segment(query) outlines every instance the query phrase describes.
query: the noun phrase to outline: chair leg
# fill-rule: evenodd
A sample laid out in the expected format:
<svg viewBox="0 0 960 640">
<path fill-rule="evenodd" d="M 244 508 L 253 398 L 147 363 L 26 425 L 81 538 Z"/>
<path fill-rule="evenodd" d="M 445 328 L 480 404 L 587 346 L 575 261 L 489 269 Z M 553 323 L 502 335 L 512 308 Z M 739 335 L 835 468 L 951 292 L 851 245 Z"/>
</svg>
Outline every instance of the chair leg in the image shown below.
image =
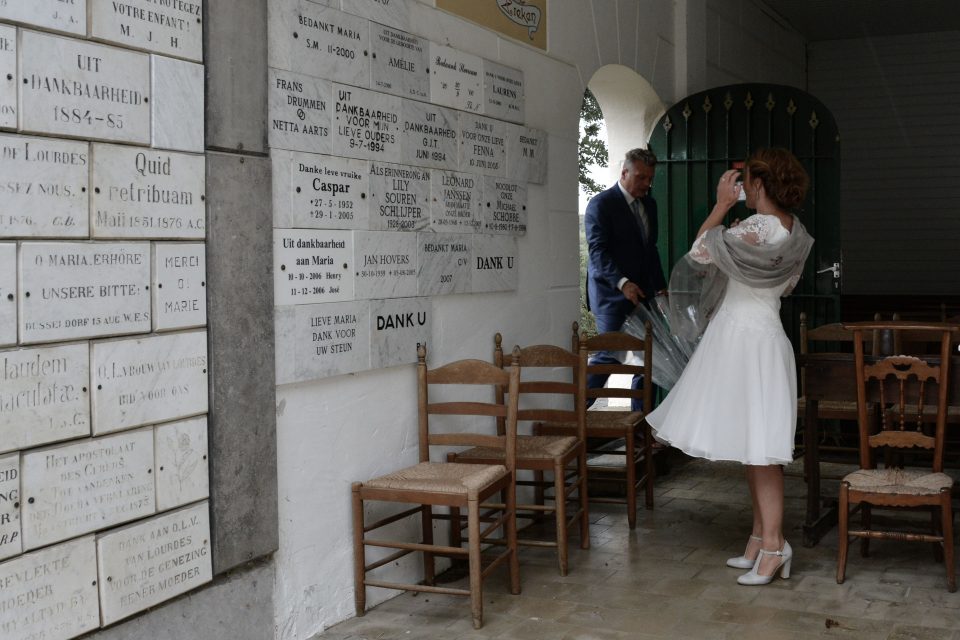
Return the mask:
<svg viewBox="0 0 960 640">
<path fill-rule="evenodd" d="M 956 591 L 956 582 L 954 560 L 954 548 L 952 507 L 951 498 L 951 490 L 947 489 L 941 492 L 942 505 L 940 510 L 942 514 L 942 529 L 944 541 L 943 544 L 944 560 L 947 572 L 948 591 L 952 593 Z"/>
<path fill-rule="evenodd" d="M 517 507 L 516 486 L 514 482 L 506 491 L 506 498 L 504 502 L 506 506 L 506 541 L 510 555 L 508 561 L 509 565 L 508 576 L 508 586 L 511 594 L 518 595 L 521 591 L 520 579 L 519 550 L 517 526 Z"/>
<path fill-rule="evenodd" d="M 585 447 L 578 457 L 577 465 L 578 469 L 579 497 L 581 513 L 580 522 L 580 543 L 581 549 L 590 549 L 589 516 L 589 502 L 587 469 Z"/>
<path fill-rule="evenodd" d="M 424 545 L 434 545 L 433 524 L 433 514 L 431 505 L 423 505 L 421 512 L 422 537 Z M 423 553 L 424 573 L 424 583 L 427 585 L 434 585 L 435 581 L 435 567 L 434 554 L 426 551 Z"/>
<path fill-rule="evenodd" d="M 534 490 L 534 503 L 541 506 L 545 504 L 544 473 L 541 471 L 537 470 L 533 472 L 533 478 L 535 483 Z"/>
<path fill-rule="evenodd" d="M 841 482 L 839 494 L 838 517 L 838 544 L 837 583 L 840 584 L 844 583 L 849 541 L 848 538 L 848 524 L 849 516 L 848 493 L 848 484 Z"/>
<path fill-rule="evenodd" d="M 863 530 L 870 530 L 872 526 L 872 506 L 866 503 L 861 503 L 861 519 Z M 860 542 L 860 547 L 861 557 L 869 557 L 870 538 L 866 537 L 861 537 Z"/>
<path fill-rule="evenodd" d="M 353 530 L 354 562 L 354 587 L 355 612 L 358 617 L 365 615 L 365 552 L 363 540 L 364 536 L 364 520 L 363 503 L 360 493 L 361 483 L 352 483 L 352 492 Z"/>
<path fill-rule="evenodd" d="M 654 490 L 655 467 L 653 457 L 653 439 L 651 426 L 645 421 L 643 422 L 644 436 L 645 484 L 645 508 L 651 511 L 654 507 Z"/>
<path fill-rule="evenodd" d="M 469 585 L 471 604 L 472 621 L 474 629 L 480 629 L 482 625 L 483 604 L 482 599 L 482 575 L 481 552 L 479 501 L 475 498 L 468 500 L 468 552 L 469 574 Z"/>
<path fill-rule="evenodd" d="M 630 429 L 627 433 L 625 447 L 626 487 L 626 504 L 629 529 L 633 531 L 636 527 L 636 458 L 634 430 Z"/>
<path fill-rule="evenodd" d="M 565 577 L 568 572 L 568 535 L 566 509 L 567 504 L 565 473 L 565 467 L 561 461 L 555 459 L 554 464 L 555 518 L 556 530 L 557 553 L 560 575 Z"/>
<path fill-rule="evenodd" d="M 942 507 L 934 507 L 931 511 L 931 518 L 932 534 L 935 536 L 943 537 L 942 524 L 943 515 L 942 512 Z M 944 561 L 944 543 L 940 542 L 934 542 L 932 546 L 933 557 L 935 562 L 939 563 Z"/>
</svg>

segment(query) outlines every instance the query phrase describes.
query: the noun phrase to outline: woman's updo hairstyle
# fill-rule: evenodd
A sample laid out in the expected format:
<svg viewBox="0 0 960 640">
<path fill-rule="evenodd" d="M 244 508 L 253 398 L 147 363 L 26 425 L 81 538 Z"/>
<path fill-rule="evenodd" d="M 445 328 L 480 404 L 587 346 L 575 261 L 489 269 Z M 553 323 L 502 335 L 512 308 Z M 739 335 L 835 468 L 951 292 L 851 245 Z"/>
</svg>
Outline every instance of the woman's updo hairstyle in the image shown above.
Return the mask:
<svg viewBox="0 0 960 640">
<path fill-rule="evenodd" d="M 780 148 L 762 148 L 755 151 L 746 162 L 745 166 L 751 180 L 760 179 L 766 194 L 778 207 L 789 211 L 796 210 L 804 201 L 809 185 L 809 176 L 799 161 L 790 151 Z"/>
</svg>

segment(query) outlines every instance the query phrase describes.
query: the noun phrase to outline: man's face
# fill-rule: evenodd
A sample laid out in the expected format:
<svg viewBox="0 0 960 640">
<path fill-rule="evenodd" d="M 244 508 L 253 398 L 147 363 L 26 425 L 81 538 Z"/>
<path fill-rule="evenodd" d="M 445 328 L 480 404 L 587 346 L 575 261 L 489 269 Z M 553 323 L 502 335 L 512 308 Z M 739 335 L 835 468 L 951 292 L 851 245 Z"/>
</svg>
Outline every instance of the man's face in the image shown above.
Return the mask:
<svg viewBox="0 0 960 640">
<path fill-rule="evenodd" d="M 646 196 L 650 189 L 655 173 L 655 167 L 649 166 L 641 162 L 633 162 L 623 169 L 621 175 L 621 183 L 624 189 L 635 198 L 640 198 Z"/>
</svg>

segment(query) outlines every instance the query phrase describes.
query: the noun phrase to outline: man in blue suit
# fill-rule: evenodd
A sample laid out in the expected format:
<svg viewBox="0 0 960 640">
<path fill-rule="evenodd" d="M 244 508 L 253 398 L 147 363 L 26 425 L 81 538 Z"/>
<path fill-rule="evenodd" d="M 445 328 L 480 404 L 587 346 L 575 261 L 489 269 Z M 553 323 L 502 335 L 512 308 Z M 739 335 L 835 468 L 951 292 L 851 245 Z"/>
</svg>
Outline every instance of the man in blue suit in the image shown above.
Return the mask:
<svg viewBox="0 0 960 640">
<path fill-rule="evenodd" d="M 638 148 L 627 151 L 618 183 L 596 195 L 590 200 L 585 213 L 585 230 L 589 253 L 587 273 L 587 306 L 594 312 L 598 332 L 618 331 L 629 313 L 639 304 L 667 288 L 657 245 L 658 223 L 656 202 L 649 194 L 657 160 L 654 154 L 647 150 Z M 600 388 L 606 383 L 608 375 L 591 375 L 588 381 L 589 388 Z M 609 363 L 618 361 L 609 352 L 600 352 L 593 357 L 591 363 Z M 642 378 L 635 376 L 632 383 L 633 388 L 638 388 Z M 632 410 L 640 410 L 639 402 L 634 400 Z"/>
</svg>

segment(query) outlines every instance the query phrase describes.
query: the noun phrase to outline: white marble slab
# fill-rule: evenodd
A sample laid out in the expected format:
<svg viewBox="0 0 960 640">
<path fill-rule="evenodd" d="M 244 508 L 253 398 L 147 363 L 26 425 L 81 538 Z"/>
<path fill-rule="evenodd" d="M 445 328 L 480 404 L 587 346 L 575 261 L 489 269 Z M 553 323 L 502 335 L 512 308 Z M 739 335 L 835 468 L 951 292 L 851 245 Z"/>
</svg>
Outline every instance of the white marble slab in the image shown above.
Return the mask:
<svg viewBox="0 0 960 640">
<path fill-rule="evenodd" d="M 157 148 L 204 153 L 204 65 L 160 56 L 151 55 L 152 95 L 151 109 L 152 115 L 152 146 Z"/>
<path fill-rule="evenodd" d="M 438 232 L 456 232 L 461 233 L 480 232 L 481 223 L 481 213 L 483 184 L 481 176 L 474 174 L 461 173 L 453 171 L 435 171 L 431 172 L 431 229 Z"/>
<path fill-rule="evenodd" d="M 139 518 L 155 512 L 153 429 L 146 428 L 103 438 L 90 439 L 71 444 L 26 452 L 22 456 L 22 520 L 24 549 L 32 549 Z"/>
<path fill-rule="evenodd" d="M 524 235 L 527 227 L 527 183 L 503 178 L 485 176 L 483 180 L 482 213 L 483 225 L 481 232 L 489 234 Z"/>
<path fill-rule="evenodd" d="M 277 338 L 276 359 L 277 384 L 285 384 L 319 379 L 369 369 L 370 357 L 370 303 L 365 300 L 338 303 L 277 307 L 275 329 Z"/>
<path fill-rule="evenodd" d="M 8 128 L 15 129 L 17 125 L 18 84 L 17 61 L 17 36 L 16 27 L 0 25 L 0 128 Z"/>
<path fill-rule="evenodd" d="M 334 112 L 332 126 L 333 133 L 332 148 L 334 155 L 375 160 L 386 162 L 399 162 L 401 158 L 401 133 L 400 129 L 402 101 L 399 97 L 343 85 L 333 84 Z"/>
<path fill-rule="evenodd" d="M 460 145 L 459 166 L 460 170 L 494 176 L 506 176 L 506 144 L 505 137 L 509 124 L 501 121 L 465 113 L 460 113 Z"/>
<path fill-rule="evenodd" d="M 483 235 L 474 235 L 473 250 L 473 261 L 472 292 L 476 293 L 502 291 L 512 291 L 518 289 L 519 274 L 517 241 L 515 237 Z"/>
<path fill-rule="evenodd" d="M 468 112 L 481 113 L 484 107 L 483 86 L 483 58 L 434 42 L 430 42 L 430 52 L 431 102 Z"/>
<path fill-rule="evenodd" d="M 73 39 L 23 30 L 20 34 L 20 126 L 22 131 L 75 137 L 150 144 L 150 62 L 149 55 Z"/>
<path fill-rule="evenodd" d="M 20 521 L 20 459 L 19 452 L 0 456 L 0 560 L 22 553 L 22 541 Z"/>
<path fill-rule="evenodd" d="M 5 351 L 0 351 L 0 452 L 12 451 L 72 438 L 87 436 L 90 432 L 89 371 L 89 346 L 85 343 Z"/>
<path fill-rule="evenodd" d="M 518 125 L 507 126 L 506 140 L 507 170 L 506 175 L 515 180 L 541 184 L 545 183 L 547 166 L 547 135 L 545 131 Z"/>
<path fill-rule="evenodd" d="M 202 16 L 203 0 L 125 0 L 121 2 L 113 0 L 88 0 L 90 16 L 90 36 L 95 39 L 115 42 L 124 46 L 198 61 L 202 60 Z"/>
<path fill-rule="evenodd" d="M 351 230 L 322 230 L 274 229 L 274 249 L 275 305 L 305 304 L 351 300 L 354 296 L 353 237 Z"/>
<path fill-rule="evenodd" d="M 268 96 L 269 122 L 268 139 L 270 147 L 316 153 L 330 153 L 332 146 L 330 131 L 331 121 L 329 102 L 332 96 L 332 82 L 296 73 L 268 68 Z"/>
<path fill-rule="evenodd" d="M 407 98 L 422 100 L 430 100 L 429 50 L 429 40 L 389 26 L 371 23 L 371 89 Z"/>
<path fill-rule="evenodd" d="M 484 90 L 485 104 L 483 112 L 487 116 L 518 123 L 523 123 L 525 119 L 525 100 L 523 72 L 489 60 L 483 60 L 484 76 Z"/>
<path fill-rule="evenodd" d="M 109 625 L 206 583 L 212 580 L 209 503 L 207 501 L 99 535 L 96 542 L 102 624 Z"/>
<path fill-rule="evenodd" d="M 369 39 L 369 21 L 330 7 L 305 0 L 275 0 L 268 3 L 269 17 L 269 33 L 268 64 L 272 67 L 306 74 L 352 85 L 365 87 L 369 86 L 370 70 Z"/>
<path fill-rule="evenodd" d="M 472 234 L 432 233 L 418 233 L 418 294 L 422 296 L 471 292 L 471 282 Z"/>
<path fill-rule="evenodd" d="M 376 300 L 371 302 L 371 346 L 370 351 L 371 369 L 378 369 L 417 361 L 417 349 L 420 345 L 429 343 L 431 339 L 432 321 L 432 304 L 430 298 L 409 298 Z"/>
<path fill-rule="evenodd" d="M 8 0 L 0 4 L 0 20 L 6 20 L 74 34 L 85 35 L 87 22 L 87 9 L 86 0 L 70 0 L 66 2 L 62 0 Z"/>
<path fill-rule="evenodd" d="M 395 28 L 409 31 L 414 26 L 411 21 L 410 9 L 406 0 L 342 0 L 341 3 L 343 11 L 366 18 L 381 25 L 388 25 Z M 371 34 L 375 31 L 379 25 L 371 25 Z"/>
<path fill-rule="evenodd" d="M 369 161 L 280 150 L 272 150 L 271 154 L 273 173 L 274 227 L 281 228 L 362 229 L 367 229 L 369 222 Z"/>
<path fill-rule="evenodd" d="M 186 420 L 162 424 L 155 427 L 155 461 L 157 510 L 162 512 L 209 497 L 209 477 L 207 416 L 202 416 Z"/>
<path fill-rule="evenodd" d="M 458 160 L 459 120 L 457 112 L 451 109 L 406 99 L 403 103 L 402 138 L 401 140 L 403 163 L 441 169 L 456 169 Z"/>
<path fill-rule="evenodd" d="M 0 565 L 0 584 L 4 585 L 3 595 L 6 602 L 28 602 L 28 606 L 10 606 L 0 609 L 0 627 L 4 640 L 68 640 L 98 627 L 100 622 L 97 588 L 97 561 L 94 535 L 21 556 Z"/>
<path fill-rule="evenodd" d="M 110 340 L 92 343 L 91 352 L 91 370 L 93 431 L 94 435 L 206 413 L 208 409 L 207 332 L 200 330 L 130 339 Z"/>
<path fill-rule="evenodd" d="M 150 331 L 151 326 L 149 285 L 150 281 L 150 244 L 145 242 L 107 243 L 30 242 L 21 244 L 19 274 L 20 303 L 19 308 L 20 341 L 24 344 Z"/>
<path fill-rule="evenodd" d="M 372 162 L 370 166 L 370 176 L 371 206 L 369 225 L 371 230 L 398 231 L 415 231 L 425 229 L 430 224 L 430 195 L 431 179 L 429 170 L 417 167 Z"/>
<path fill-rule="evenodd" d="M 89 145 L 85 142 L 79 142 L 27 136 L 0 135 L 0 174 L 4 179 L 0 183 L 0 237 L 85 237 L 89 235 L 89 201 L 88 197 L 89 167 Z"/>
<path fill-rule="evenodd" d="M 355 298 L 359 299 L 412 297 L 417 295 L 417 239 L 415 234 L 371 231 L 354 231 Z"/>
<path fill-rule="evenodd" d="M 0 243 L 0 346 L 16 344 L 17 340 L 17 248 L 15 243 Z"/>
<path fill-rule="evenodd" d="M 204 243 L 154 243 L 152 278 L 153 306 L 152 318 L 154 331 L 161 331 L 206 326 L 206 268 Z"/>
<path fill-rule="evenodd" d="M 117 145 L 92 144 L 93 168 L 91 178 L 92 193 L 90 198 L 91 216 L 91 233 L 96 238 L 138 238 L 205 239 L 205 160 L 203 156 Z"/>
</svg>

